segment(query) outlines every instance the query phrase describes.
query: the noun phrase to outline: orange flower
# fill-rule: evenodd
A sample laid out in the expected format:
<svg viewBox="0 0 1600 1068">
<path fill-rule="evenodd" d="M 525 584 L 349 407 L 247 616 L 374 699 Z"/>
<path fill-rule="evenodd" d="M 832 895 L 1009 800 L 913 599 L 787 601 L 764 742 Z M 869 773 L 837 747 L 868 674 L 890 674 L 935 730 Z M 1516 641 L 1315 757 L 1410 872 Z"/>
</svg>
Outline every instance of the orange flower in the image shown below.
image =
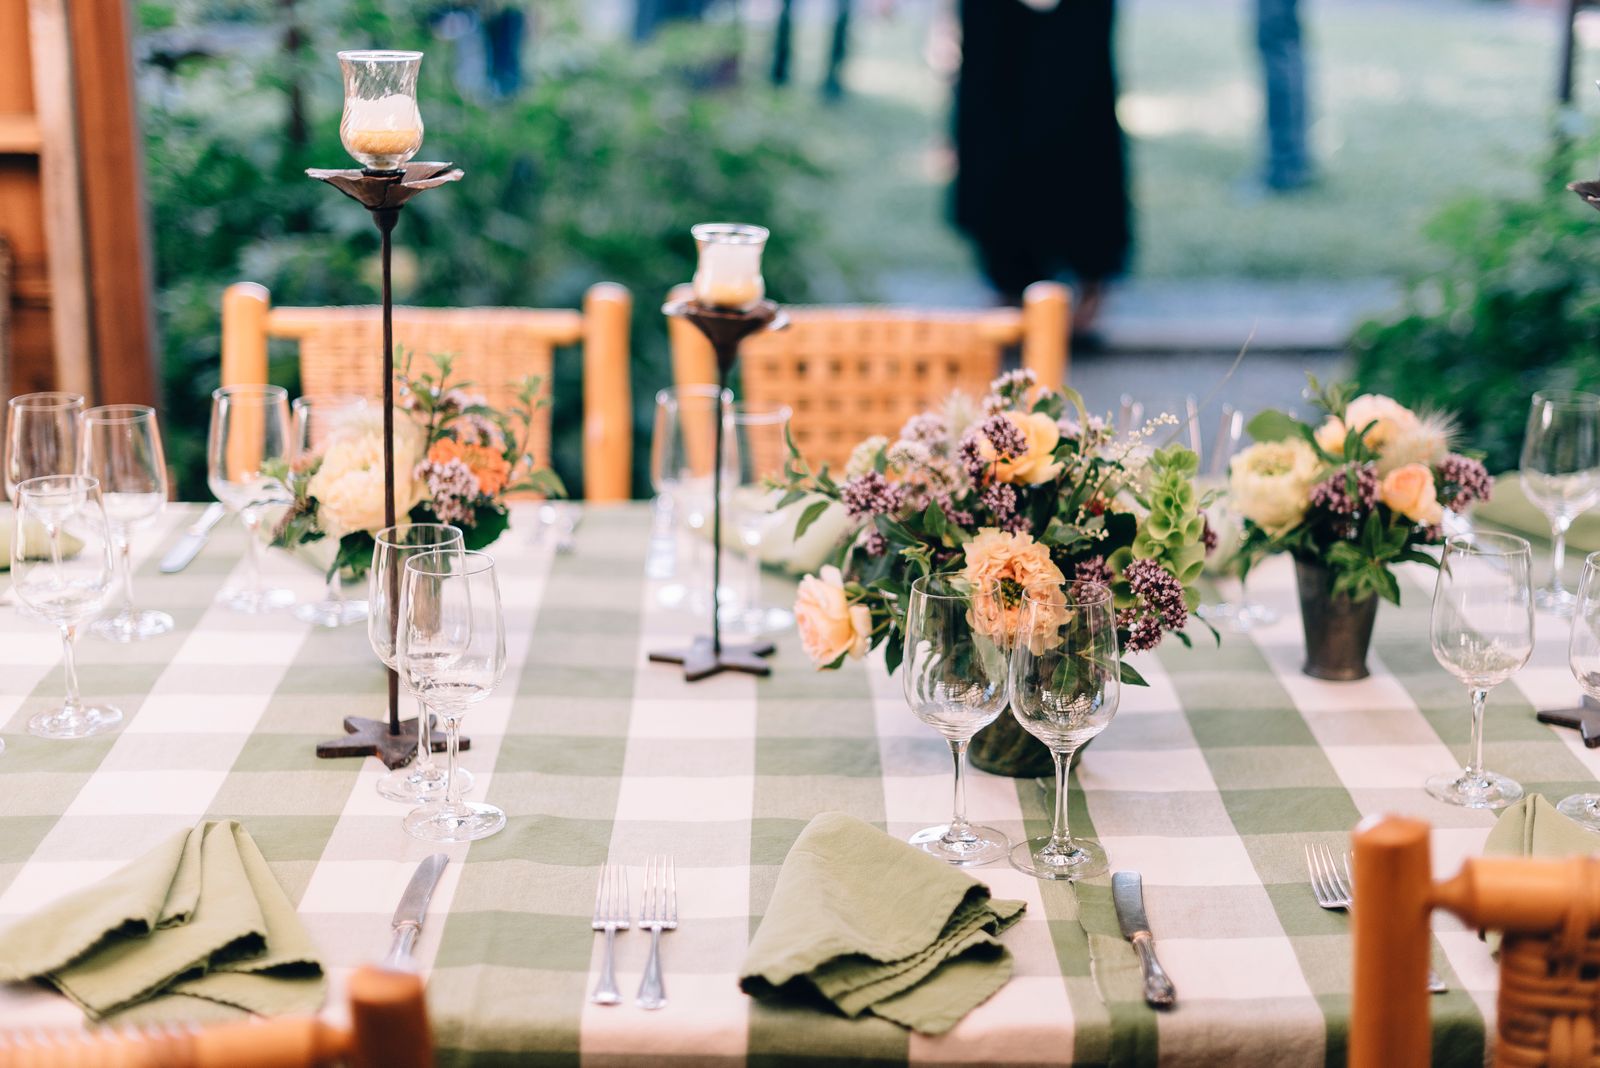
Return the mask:
<svg viewBox="0 0 1600 1068">
<path fill-rule="evenodd" d="M 441 438 L 432 445 L 428 452 L 428 460 L 436 464 L 442 465 L 458 459 L 469 468 L 477 479 L 482 493 L 492 498 L 503 490 L 511 475 L 511 465 L 499 452 L 487 446 L 463 444 L 452 438 Z"/>
</svg>

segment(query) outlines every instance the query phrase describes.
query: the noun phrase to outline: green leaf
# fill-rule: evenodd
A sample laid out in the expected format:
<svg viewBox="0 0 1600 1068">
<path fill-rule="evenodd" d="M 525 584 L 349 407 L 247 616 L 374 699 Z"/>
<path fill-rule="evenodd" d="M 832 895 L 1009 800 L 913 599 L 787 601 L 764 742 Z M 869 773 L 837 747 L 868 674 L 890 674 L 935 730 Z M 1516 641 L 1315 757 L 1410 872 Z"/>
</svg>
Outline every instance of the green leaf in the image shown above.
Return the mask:
<svg viewBox="0 0 1600 1068">
<path fill-rule="evenodd" d="M 902 662 L 904 651 L 903 641 L 896 640 L 898 632 L 892 628 L 884 644 L 884 653 L 887 672 L 892 675 Z"/>
<path fill-rule="evenodd" d="M 826 500 L 819 500 L 811 503 L 802 511 L 796 523 L 794 534 L 795 540 L 801 538 L 806 532 L 822 515 L 832 503 Z"/>
<path fill-rule="evenodd" d="M 1145 687 L 1149 685 L 1142 675 L 1125 660 L 1120 660 L 1120 681 L 1126 685 Z"/>
<path fill-rule="evenodd" d="M 1279 441 L 1302 434 L 1306 428 L 1304 424 L 1283 412 L 1271 409 L 1267 409 L 1259 413 L 1248 422 L 1246 430 L 1256 442 L 1270 442 Z"/>
</svg>

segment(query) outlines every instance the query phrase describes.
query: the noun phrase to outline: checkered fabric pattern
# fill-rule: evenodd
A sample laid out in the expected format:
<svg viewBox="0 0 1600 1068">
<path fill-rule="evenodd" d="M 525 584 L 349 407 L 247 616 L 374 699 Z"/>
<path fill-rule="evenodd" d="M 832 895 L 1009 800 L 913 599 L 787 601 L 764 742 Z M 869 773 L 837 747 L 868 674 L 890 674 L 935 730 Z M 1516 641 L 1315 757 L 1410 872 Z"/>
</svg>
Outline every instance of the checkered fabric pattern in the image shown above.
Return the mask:
<svg viewBox="0 0 1600 1068">
<path fill-rule="evenodd" d="M 1149 689 L 1125 689 L 1119 716 L 1083 757 L 1073 798 L 1073 831 L 1099 837 L 1115 867 L 1142 870 L 1158 949 L 1179 990 L 1179 1008 L 1158 1016 L 1139 1001 L 1135 955 L 1118 934 L 1106 878 L 1078 888 L 1041 884 L 1002 865 L 977 871 L 998 896 L 1026 899 L 1028 913 L 1004 938 L 1018 961 L 1013 981 L 944 1037 L 925 1039 L 873 1018 L 853 1021 L 745 998 L 734 979 L 790 844 L 814 813 L 840 809 L 903 836 L 948 816 L 951 762 L 945 744 L 912 716 L 879 662 L 817 674 L 788 635 L 766 680 L 727 675 L 692 686 L 645 654 L 691 635 L 695 620 L 664 608 L 644 573 L 650 522 L 641 506 L 588 511 L 570 556 L 534 545 L 528 512 L 495 547 L 508 614 L 510 665 L 499 692 L 467 716 L 476 793 L 509 811 L 507 831 L 451 853 L 419 946 L 443 1064 L 826 1063 L 1342 1064 L 1350 999 L 1348 916 L 1318 910 L 1305 879 L 1304 844 L 1346 848 L 1346 832 L 1365 813 L 1401 811 L 1433 822 L 1436 872 L 1479 850 L 1494 816 L 1436 804 L 1420 788 L 1427 775 L 1462 763 L 1470 729 L 1465 690 L 1434 663 L 1427 640 L 1428 573 L 1407 574 L 1404 608 L 1382 607 L 1369 681 L 1336 685 L 1303 678 L 1292 569 L 1274 560 L 1251 585 L 1283 618 L 1255 634 L 1139 658 Z M 342 976 L 387 949 L 389 916 L 415 864 L 434 849 L 402 833 L 402 808 L 376 795 L 377 761 L 318 761 L 312 747 L 351 712 L 378 714 L 385 680 L 359 627 L 317 632 L 286 615 L 249 619 L 213 606 L 212 596 L 240 559 L 242 534 L 227 524 L 182 575 L 157 575 L 153 560 L 192 511 L 177 508 L 143 540 L 138 597 L 175 614 L 175 634 L 125 647 L 84 638 L 79 653 L 85 694 L 121 704 L 128 723 L 110 737 L 56 743 L 27 736 L 25 720 L 61 694 L 56 638 L 45 625 L 5 612 L 0 625 L 0 923 L 102 875 L 198 818 L 240 818 L 255 837 L 321 948 L 337 989 Z M 646 856 L 676 855 L 682 925 L 663 939 L 669 1006 L 660 1012 L 588 1005 L 600 945 L 588 926 L 599 864 L 608 857 L 631 866 L 635 906 Z M 1536 724 L 1533 709 L 1574 703 L 1561 622 L 1543 616 L 1535 661 L 1489 700 L 1487 763 L 1553 798 L 1595 784 L 1600 760 L 1571 733 Z M 1432 1001 L 1437 1063 L 1480 1065 L 1497 976 L 1478 938 L 1443 915 L 1435 919 L 1434 963 L 1453 991 Z M 972 773 L 968 813 L 1017 837 L 1047 831 L 1048 795 L 1039 784 Z M 0 1027 L 77 1025 L 77 1012 L 51 993 L 0 989 Z M 649 941 L 636 930 L 618 939 L 619 984 L 632 994 Z M 316 574 L 277 553 L 272 565 L 314 596 Z"/>
</svg>

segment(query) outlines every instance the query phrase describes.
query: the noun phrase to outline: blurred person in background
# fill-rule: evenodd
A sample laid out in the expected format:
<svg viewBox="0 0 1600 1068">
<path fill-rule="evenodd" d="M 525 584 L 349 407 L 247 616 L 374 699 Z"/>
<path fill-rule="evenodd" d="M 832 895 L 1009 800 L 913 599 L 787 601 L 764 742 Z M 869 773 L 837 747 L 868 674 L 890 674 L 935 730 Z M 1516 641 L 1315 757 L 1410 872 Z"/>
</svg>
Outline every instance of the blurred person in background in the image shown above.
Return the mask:
<svg viewBox="0 0 1600 1068">
<path fill-rule="evenodd" d="M 649 40 L 665 23 L 677 20 L 699 20 L 705 15 L 709 0 L 637 0 L 635 11 L 634 36 L 637 41 Z"/>
<path fill-rule="evenodd" d="M 841 70 L 848 51 L 852 6 L 852 0 L 834 0 L 834 12 L 829 56 L 821 91 L 825 100 L 836 101 L 842 96 Z M 770 80 L 775 87 L 789 84 L 793 49 L 793 16 L 794 0 L 782 0 L 775 30 L 773 61 Z"/>
<path fill-rule="evenodd" d="M 1298 0 L 1256 0 L 1257 45 L 1261 58 L 1264 84 L 1267 148 L 1265 167 L 1260 180 L 1268 193 L 1279 194 L 1304 189 L 1314 181 L 1307 139 L 1308 118 L 1307 76 Z"/>
<path fill-rule="evenodd" d="M 1124 135 L 1116 115 L 1117 84 L 1113 56 L 1114 0 L 960 0 L 962 59 L 955 92 L 954 129 L 957 163 L 953 205 L 955 223 L 973 241 L 984 273 L 1005 303 L 1020 303 L 1023 288 L 1037 280 L 1064 279 L 1075 283 L 1074 333 L 1090 339 L 1107 281 L 1125 271 L 1132 242 Z"/>
</svg>

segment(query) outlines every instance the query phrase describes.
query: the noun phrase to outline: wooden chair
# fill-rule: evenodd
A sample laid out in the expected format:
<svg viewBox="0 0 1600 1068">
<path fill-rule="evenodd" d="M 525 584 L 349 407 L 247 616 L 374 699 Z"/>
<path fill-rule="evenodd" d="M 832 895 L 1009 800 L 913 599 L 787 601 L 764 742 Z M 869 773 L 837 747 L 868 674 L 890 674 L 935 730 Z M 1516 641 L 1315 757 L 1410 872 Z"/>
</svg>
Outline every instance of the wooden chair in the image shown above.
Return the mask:
<svg viewBox="0 0 1600 1068">
<path fill-rule="evenodd" d="M 508 404 L 514 397 L 513 381 L 529 374 L 540 375 L 549 391 L 556 347 L 582 344 L 584 365 L 583 496 L 590 502 L 626 500 L 630 495 L 632 430 L 629 366 L 630 293 L 618 284 L 602 283 L 588 289 L 582 311 L 509 308 L 442 309 L 397 307 L 394 313 L 394 343 L 421 358 L 438 353 L 455 353 L 459 378 L 470 381 L 495 404 Z M 253 282 L 230 285 L 223 295 L 222 381 L 224 385 L 266 382 L 268 339 L 286 338 L 298 340 L 303 393 L 308 395 L 352 393 L 371 397 L 381 390 L 381 320 L 377 306 L 307 308 L 271 307 L 269 291 Z M 527 447 L 541 466 L 549 461 L 550 420 L 548 407 L 534 423 Z"/>
<path fill-rule="evenodd" d="M 1491 857 L 1468 859 L 1455 877 L 1436 885 L 1431 880 L 1428 824 L 1416 820 L 1390 817 L 1364 822 L 1354 835 L 1354 994 L 1348 1063 L 1353 1068 L 1427 1068 L 1430 1062 L 1431 1032 L 1427 987 L 1430 912 L 1437 907 L 1453 913 L 1469 926 L 1503 932 L 1494 1061 L 1500 1068 L 1600 1066 L 1600 856 L 1548 859 Z"/>
<path fill-rule="evenodd" d="M 422 978 L 414 973 L 390 971 L 368 966 L 353 973 L 348 986 L 351 1008 L 350 1027 L 335 1026 L 318 1018 L 283 1018 L 227 1024 L 184 1031 L 172 1029 L 142 1032 L 0 1033 L 0 1068 L 323 1068 L 340 1064 L 352 1068 L 431 1068 L 434 1062 L 431 1031 L 428 1023 Z"/>
<path fill-rule="evenodd" d="M 1022 309 L 939 310 L 868 306 L 787 306 L 791 324 L 787 330 L 753 336 L 743 344 L 740 373 L 743 399 L 754 405 L 788 404 L 793 410 L 792 436 L 811 464 L 842 467 L 855 445 L 873 433 L 894 437 L 909 418 L 960 390 L 977 399 L 1000 370 L 1003 349 L 1020 343 L 1023 366 L 1034 371 L 1041 386 L 1059 389 L 1067 378 L 1070 292 L 1059 283 L 1039 282 L 1027 288 Z M 675 380 L 680 385 L 716 382 L 716 364 L 710 346 L 690 322 L 668 319 Z M 676 288 L 673 299 L 689 296 L 687 287 Z"/>
</svg>

